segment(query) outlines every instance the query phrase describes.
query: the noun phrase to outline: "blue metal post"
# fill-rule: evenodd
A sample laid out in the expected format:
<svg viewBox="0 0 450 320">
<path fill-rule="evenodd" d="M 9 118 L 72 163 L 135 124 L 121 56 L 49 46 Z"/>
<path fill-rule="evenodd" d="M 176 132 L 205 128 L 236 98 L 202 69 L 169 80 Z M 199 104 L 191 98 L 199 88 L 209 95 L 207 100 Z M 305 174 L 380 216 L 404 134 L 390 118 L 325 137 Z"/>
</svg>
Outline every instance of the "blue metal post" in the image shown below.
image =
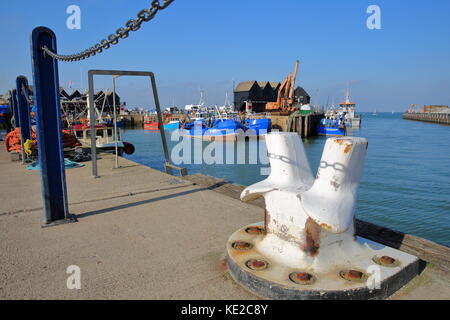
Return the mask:
<svg viewBox="0 0 450 320">
<path fill-rule="evenodd" d="M 18 110 L 18 106 L 17 99 L 16 91 L 15 89 L 11 91 L 11 104 L 13 112 L 14 120 L 14 128 L 20 127 L 19 122 Z"/>
<path fill-rule="evenodd" d="M 25 160 L 25 155 L 23 145 L 29 138 L 31 141 L 30 111 L 28 100 L 29 95 L 28 84 L 28 79 L 24 76 L 19 76 L 16 80 L 16 92 L 18 107 L 18 122 L 20 125 L 20 130 L 22 150 L 22 162 L 26 161 Z"/>
<path fill-rule="evenodd" d="M 37 134 L 39 161 L 41 173 L 41 178 L 42 194 L 44 205 L 44 215 L 43 222 L 47 225 L 70 221 L 71 217 L 68 211 L 67 193 L 62 140 L 60 107 L 58 65 L 56 60 L 45 54 L 42 48 L 45 46 L 53 52 L 57 52 L 57 48 L 56 37 L 53 31 L 45 27 L 37 27 L 32 31 L 31 38 L 32 65 L 34 88 L 34 99 L 37 110 Z"/>
</svg>

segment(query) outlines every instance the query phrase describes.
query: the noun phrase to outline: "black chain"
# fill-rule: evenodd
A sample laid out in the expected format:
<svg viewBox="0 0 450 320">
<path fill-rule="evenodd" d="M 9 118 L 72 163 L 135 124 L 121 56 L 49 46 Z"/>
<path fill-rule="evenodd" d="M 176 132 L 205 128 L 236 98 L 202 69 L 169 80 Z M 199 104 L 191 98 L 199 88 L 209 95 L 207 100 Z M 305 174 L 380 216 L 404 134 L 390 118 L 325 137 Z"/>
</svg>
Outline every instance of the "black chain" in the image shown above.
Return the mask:
<svg viewBox="0 0 450 320">
<path fill-rule="evenodd" d="M 107 39 L 103 39 L 92 47 L 79 53 L 71 55 L 60 55 L 53 52 L 46 47 L 41 48 L 44 52 L 54 59 L 69 62 L 82 60 L 90 57 L 102 52 L 104 50 L 109 49 L 112 45 L 116 45 L 119 41 L 119 39 L 124 39 L 128 37 L 130 31 L 136 31 L 140 29 L 142 23 L 152 20 L 159 10 L 162 10 L 169 6 L 174 0 L 153 0 L 151 5 L 149 8 L 141 10 L 137 15 L 137 19 L 131 19 L 126 23 L 124 28 L 117 29 L 115 33 L 108 36 Z"/>
</svg>

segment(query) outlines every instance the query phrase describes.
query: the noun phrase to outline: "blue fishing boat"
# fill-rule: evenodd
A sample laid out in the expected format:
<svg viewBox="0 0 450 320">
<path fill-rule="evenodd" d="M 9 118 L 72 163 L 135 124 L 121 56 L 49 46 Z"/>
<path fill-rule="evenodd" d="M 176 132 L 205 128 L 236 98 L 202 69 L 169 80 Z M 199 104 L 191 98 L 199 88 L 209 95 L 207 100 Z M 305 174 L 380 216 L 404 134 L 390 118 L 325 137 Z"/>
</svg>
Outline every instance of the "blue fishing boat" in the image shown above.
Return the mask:
<svg viewBox="0 0 450 320">
<path fill-rule="evenodd" d="M 257 136 L 264 135 L 270 132 L 271 128 L 271 119 L 263 118 L 261 119 L 246 119 L 245 124 L 246 130 L 253 130 L 254 134 Z"/>
<path fill-rule="evenodd" d="M 175 130 L 180 128 L 180 121 L 170 121 L 169 123 L 163 124 L 164 129 L 169 130 Z"/>
<path fill-rule="evenodd" d="M 223 140 L 232 141 L 237 139 L 241 135 L 245 133 L 246 129 L 242 123 L 236 120 L 232 119 L 221 119 L 214 121 L 212 127 L 208 128 L 203 135 L 203 139 L 210 140 L 215 140 L 219 138 Z"/>
<path fill-rule="evenodd" d="M 117 127 L 119 128 L 123 128 L 125 126 L 125 122 L 122 120 L 117 120 Z M 104 123 L 110 125 L 114 125 L 114 123 L 112 119 L 107 119 L 109 120 L 104 120 Z"/>
<path fill-rule="evenodd" d="M 321 119 L 320 123 L 318 127 L 318 135 L 337 136 L 346 136 L 346 127 L 344 121 L 344 114 L 339 115 L 334 112 L 326 112 L 325 118 Z"/>
<path fill-rule="evenodd" d="M 214 140 L 235 141 L 241 136 L 256 137 L 263 135 L 270 131 L 271 125 L 271 119 L 247 119 L 243 125 L 240 121 L 233 119 L 221 119 L 206 121 L 203 119 L 199 119 L 186 124 L 183 128 L 183 135 L 210 141 Z"/>
<path fill-rule="evenodd" d="M 183 126 L 182 133 L 185 136 L 189 136 L 194 138 L 198 138 L 202 139 L 204 133 L 207 129 L 206 127 L 206 123 L 204 119 L 200 119 L 187 123 Z"/>
<path fill-rule="evenodd" d="M 245 133 L 246 129 L 240 122 L 232 119 L 226 119 L 214 120 L 211 127 L 207 127 L 205 119 L 200 119 L 193 122 L 187 123 L 183 128 L 183 135 L 210 141 L 218 140 L 231 141 L 236 141 L 239 136 Z"/>
</svg>

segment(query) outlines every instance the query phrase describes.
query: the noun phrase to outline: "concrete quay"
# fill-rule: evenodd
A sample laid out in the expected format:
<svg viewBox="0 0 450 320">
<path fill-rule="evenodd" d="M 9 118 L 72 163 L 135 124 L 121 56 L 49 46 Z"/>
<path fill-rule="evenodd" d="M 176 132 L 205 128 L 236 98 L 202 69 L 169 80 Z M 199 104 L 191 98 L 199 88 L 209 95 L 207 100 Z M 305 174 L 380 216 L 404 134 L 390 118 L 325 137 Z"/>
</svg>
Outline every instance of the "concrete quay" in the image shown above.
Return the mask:
<svg viewBox="0 0 450 320">
<path fill-rule="evenodd" d="M 120 158 L 121 169 L 114 169 L 114 156 L 101 153 L 98 165 L 100 178 L 93 179 L 89 162 L 85 167 L 66 170 L 70 212 L 78 217 L 78 222 L 41 229 L 42 206 L 39 171 L 28 171 L 20 162 L 11 162 L 10 156 L 5 151 L 4 144 L 0 143 L 1 200 L 0 209 L 0 299 L 230 299 L 241 300 L 257 298 L 234 282 L 229 275 L 225 261 L 226 244 L 229 237 L 237 228 L 263 220 L 263 211 L 258 205 L 246 204 L 226 194 L 233 187 L 225 182 L 202 184 L 197 175 L 182 178 L 174 177 L 139 164 Z M 392 299 L 450 299 L 450 282 L 446 274 L 429 264 L 419 276 L 394 295 Z M 81 290 L 69 290 L 66 284 L 69 276 L 66 272 L 70 265 L 79 266 L 81 271 Z"/>
</svg>

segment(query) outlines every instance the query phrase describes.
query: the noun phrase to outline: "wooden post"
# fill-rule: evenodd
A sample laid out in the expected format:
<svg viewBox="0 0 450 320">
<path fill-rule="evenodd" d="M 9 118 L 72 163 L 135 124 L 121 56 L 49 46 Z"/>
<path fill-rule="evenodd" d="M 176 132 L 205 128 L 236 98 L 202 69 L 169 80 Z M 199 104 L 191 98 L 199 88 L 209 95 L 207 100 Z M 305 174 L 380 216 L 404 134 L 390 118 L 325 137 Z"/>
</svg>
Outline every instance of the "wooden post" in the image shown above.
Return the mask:
<svg viewBox="0 0 450 320">
<path fill-rule="evenodd" d="M 302 134 L 303 124 L 303 118 L 304 118 L 301 114 L 298 119 L 298 123 L 297 132 L 300 136 L 304 135 Z"/>
<path fill-rule="evenodd" d="M 304 136 L 307 137 L 309 136 L 309 115 L 306 115 L 305 117 L 305 121 Z"/>
</svg>

